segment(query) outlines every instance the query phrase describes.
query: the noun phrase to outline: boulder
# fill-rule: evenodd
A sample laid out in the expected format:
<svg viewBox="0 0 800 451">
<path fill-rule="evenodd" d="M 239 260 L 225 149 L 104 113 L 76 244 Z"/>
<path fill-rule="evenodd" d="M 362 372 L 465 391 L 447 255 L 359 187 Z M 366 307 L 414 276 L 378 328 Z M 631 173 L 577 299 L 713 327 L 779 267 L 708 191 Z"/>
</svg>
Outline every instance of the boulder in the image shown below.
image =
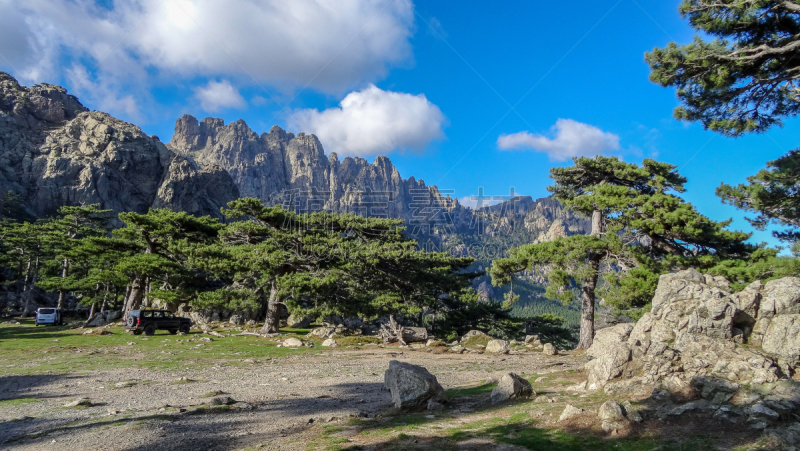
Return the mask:
<svg viewBox="0 0 800 451">
<path fill-rule="evenodd" d="M 287 327 L 292 328 L 297 328 L 304 329 L 309 327 L 314 320 L 314 318 L 310 316 L 306 316 L 301 314 L 296 313 L 292 313 L 287 320 Z"/>
<path fill-rule="evenodd" d="M 483 336 L 487 334 L 477 330 L 471 330 L 461 337 L 461 343 L 465 342 L 468 339 L 474 336 Z"/>
<path fill-rule="evenodd" d="M 598 416 L 601 421 L 601 426 L 604 431 L 608 432 L 623 428 L 626 425 L 627 421 L 623 407 L 617 402 L 612 400 L 608 400 L 601 405 L 598 412 Z"/>
<path fill-rule="evenodd" d="M 525 338 L 524 343 L 526 344 L 530 344 L 534 346 L 540 346 L 542 345 L 540 340 L 539 335 L 527 335 Z"/>
<path fill-rule="evenodd" d="M 558 420 L 560 422 L 567 420 L 583 413 L 583 409 L 580 409 L 568 404 L 562 412 Z"/>
<path fill-rule="evenodd" d="M 303 342 L 300 340 L 296 338 L 292 337 L 285 339 L 282 343 L 284 347 L 299 347 L 303 346 Z"/>
<path fill-rule="evenodd" d="M 324 340 L 321 346 L 326 347 L 334 347 L 338 346 L 338 343 L 333 339 L 329 338 L 325 340 Z"/>
<path fill-rule="evenodd" d="M 385 372 L 384 377 L 385 385 L 391 391 L 392 401 L 397 408 L 411 410 L 425 408 L 430 400 L 439 403 L 446 402 L 445 392 L 434 376 L 423 367 L 395 360 L 389 362 L 389 367 Z"/>
<path fill-rule="evenodd" d="M 530 382 L 514 373 L 507 373 L 501 377 L 499 383 L 493 390 L 490 397 L 492 403 L 497 403 L 505 401 L 509 399 L 514 399 L 527 398 L 535 394 L 530 383 Z"/>
<path fill-rule="evenodd" d="M 543 347 L 543 354 L 552 356 L 558 354 L 558 352 L 554 345 L 550 343 L 546 343 Z"/>
<path fill-rule="evenodd" d="M 404 327 L 403 332 L 403 339 L 406 343 L 427 342 L 428 338 L 428 333 L 425 327 Z"/>
<path fill-rule="evenodd" d="M 776 316 L 769 320 L 768 325 L 764 333 L 761 346 L 763 350 L 776 356 L 783 360 L 795 362 L 800 358 L 800 314 L 785 314 Z"/>
<path fill-rule="evenodd" d="M 493 339 L 488 342 L 486 346 L 486 352 L 494 353 L 499 354 L 507 354 L 509 351 L 509 345 L 507 341 L 498 339 Z"/>
<path fill-rule="evenodd" d="M 460 354 L 464 352 L 465 352 L 466 348 L 463 348 L 465 347 L 458 345 L 456 345 L 449 348 L 449 352 L 457 353 Z"/>
<path fill-rule="evenodd" d="M 758 318 L 770 318 L 776 315 L 787 314 L 800 314 L 800 278 L 796 277 L 788 277 L 780 279 L 773 280 L 766 283 L 761 293 L 761 300 L 758 312 Z"/>
<path fill-rule="evenodd" d="M 246 319 L 244 315 L 238 312 L 233 314 L 229 317 L 228 323 L 239 326 L 243 325 L 246 323 Z"/>
</svg>

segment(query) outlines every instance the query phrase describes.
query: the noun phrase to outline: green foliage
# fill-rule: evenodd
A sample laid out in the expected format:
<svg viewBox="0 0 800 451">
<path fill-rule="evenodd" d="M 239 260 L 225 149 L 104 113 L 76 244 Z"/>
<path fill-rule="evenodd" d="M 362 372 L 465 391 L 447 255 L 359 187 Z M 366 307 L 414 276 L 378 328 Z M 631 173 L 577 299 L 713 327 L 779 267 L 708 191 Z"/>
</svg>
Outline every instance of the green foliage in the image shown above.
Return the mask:
<svg viewBox="0 0 800 451">
<path fill-rule="evenodd" d="M 709 274 L 722 276 L 731 282 L 731 286 L 735 291 L 739 291 L 751 283 L 757 280 L 764 282 L 790 276 L 798 276 L 800 272 L 800 261 L 797 257 L 797 245 L 794 246 L 794 256 L 778 256 L 779 250 L 763 248 L 757 250 L 747 259 L 725 260 L 707 270 Z"/>
<path fill-rule="evenodd" d="M 796 84 L 800 62 L 795 59 L 800 33 L 800 7 L 794 2 L 775 0 L 751 1 L 727 0 L 684 0 L 679 11 L 697 31 L 714 39 L 709 41 L 697 35 L 692 43 L 684 45 L 670 43 L 664 48 L 656 48 L 645 56 L 651 68 L 650 80 L 665 87 L 676 87 L 678 97 L 682 104 L 674 113 L 677 120 L 700 121 L 705 128 L 730 136 L 736 136 L 750 132 L 762 132 L 774 125 L 781 125 L 781 118 L 795 116 L 800 112 Z"/>
<path fill-rule="evenodd" d="M 698 213 L 694 207 L 669 191 L 681 192 L 686 180 L 675 171 L 675 166 L 646 159 L 641 166 L 620 161 L 616 158 L 599 157 L 593 158 L 575 158 L 573 166 L 550 170 L 555 184 L 548 189 L 564 204 L 596 219 L 593 234 L 562 237 L 550 242 L 524 245 L 510 251 L 508 258 L 495 260 L 490 271 L 494 285 L 508 284 L 515 273 L 547 268 L 548 285 L 545 296 L 568 304 L 573 301 L 579 286 L 583 296 L 583 309 L 592 306 L 600 280 L 599 292 L 612 306 L 627 308 L 644 305 L 652 298 L 659 274 L 677 268 L 689 266 L 710 267 L 725 259 L 747 257 L 755 248 L 746 244 L 749 234 L 725 230 L 730 222 L 716 222 Z"/>
<path fill-rule="evenodd" d="M 780 232 L 774 230 L 773 234 L 776 238 L 786 241 L 794 242 L 800 239 L 800 234 L 797 230 L 800 225 L 800 150 L 796 149 L 791 151 L 786 155 L 778 159 L 767 163 L 768 168 L 760 171 L 755 175 L 748 178 L 748 183 L 735 186 L 723 184 L 717 189 L 716 194 L 721 198 L 723 202 L 745 211 L 758 214 L 755 218 L 748 218 L 749 222 L 759 230 L 764 230 L 770 222 L 791 228 Z"/>
</svg>

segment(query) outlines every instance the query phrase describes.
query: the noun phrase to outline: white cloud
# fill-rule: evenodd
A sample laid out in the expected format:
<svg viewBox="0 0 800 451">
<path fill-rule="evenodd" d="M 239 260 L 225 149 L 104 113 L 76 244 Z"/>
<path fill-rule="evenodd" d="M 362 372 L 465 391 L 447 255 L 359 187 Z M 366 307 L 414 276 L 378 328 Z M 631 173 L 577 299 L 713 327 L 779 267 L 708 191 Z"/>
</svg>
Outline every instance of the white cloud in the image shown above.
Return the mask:
<svg viewBox="0 0 800 451">
<path fill-rule="evenodd" d="M 226 80 L 219 82 L 211 80 L 207 85 L 200 87 L 194 89 L 196 98 L 200 100 L 201 108 L 207 112 L 215 112 L 230 108 L 243 108 L 248 104 L 235 88 Z"/>
<path fill-rule="evenodd" d="M 564 161 L 575 156 L 591 156 L 607 154 L 620 149 L 619 136 L 602 130 L 594 126 L 582 123 L 569 119 L 558 119 L 556 123 L 551 129 L 552 138 L 524 131 L 512 134 L 499 136 L 497 142 L 498 147 L 503 150 L 520 149 L 531 149 L 535 151 L 547 153 L 552 161 Z"/>
<path fill-rule="evenodd" d="M 179 77 L 223 77 L 253 84 L 251 76 L 258 82 L 286 89 L 307 85 L 322 92 L 342 94 L 353 87 L 382 78 L 391 66 L 407 64 L 412 58 L 410 40 L 414 26 L 413 4 L 408 0 L 280 0 L 228 2 L 210 0 L 115 0 L 109 10 L 92 0 L 0 0 L 0 47 L 7 62 L 0 61 L 1 66 L 11 66 L 23 82 L 57 81 L 61 61 L 79 59 L 90 66 L 89 72 L 106 72 L 123 77 L 144 76 L 169 81 Z M 149 71 L 127 71 L 132 65 Z"/>
<path fill-rule="evenodd" d="M 446 123 L 446 119 L 439 108 L 428 100 L 423 94 L 415 95 L 381 90 L 372 84 L 364 90 L 350 93 L 340 102 L 340 106 L 322 111 L 307 109 L 296 111 L 291 115 L 290 120 L 298 124 L 304 132 L 316 134 L 328 152 L 336 152 L 340 155 L 359 156 L 371 156 L 388 153 L 394 150 L 422 150 L 433 141 L 444 138 L 442 128 Z"/>
</svg>

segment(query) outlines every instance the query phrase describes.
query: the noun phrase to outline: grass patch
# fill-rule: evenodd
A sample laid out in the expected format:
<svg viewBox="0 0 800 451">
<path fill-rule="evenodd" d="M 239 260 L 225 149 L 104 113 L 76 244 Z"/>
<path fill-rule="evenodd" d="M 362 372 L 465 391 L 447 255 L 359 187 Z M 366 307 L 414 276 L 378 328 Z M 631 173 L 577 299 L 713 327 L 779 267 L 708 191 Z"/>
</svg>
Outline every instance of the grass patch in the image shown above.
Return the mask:
<svg viewBox="0 0 800 451">
<path fill-rule="evenodd" d="M 91 371 L 137 367 L 159 370 L 203 368 L 221 363 L 230 366 L 248 366 L 244 359 L 263 360 L 316 351 L 312 348 L 278 348 L 275 341 L 251 336 L 214 338 L 212 342 L 188 341 L 208 335 L 193 331 L 184 336 L 174 336 L 165 331 L 159 331 L 153 337 L 137 336 L 126 333 L 123 327 L 107 327 L 114 335 L 83 335 L 84 330 L 61 326 L 35 327 L 32 319 L 20 319 L 20 325 L 0 324 L 0 376 L 15 374 L 64 374 L 78 371 Z M 283 333 L 293 336 L 304 333 L 306 329 L 283 329 Z M 236 333 L 232 329 L 223 333 Z"/>
<path fill-rule="evenodd" d="M 450 389 L 446 390 L 446 394 L 448 399 L 452 399 L 460 397 L 468 397 L 484 395 L 489 395 L 491 392 L 497 385 L 496 383 L 491 383 L 489 384 L 485 384 L 478 386 L 473 387 L 457 388 Z"/>
<path fill-rule="evenodd" d="M 35 398 L 16 398 L 13 399 L 0 400 L 0 408 L 7 407 L 12 407 L 35 402 L 39 402 L 42 400 Z"/>
<path fill-rule="evenodd" d="M 485 335 L 474 335 L 465 340 L 461 345 L 467 348 L 474 348 L 480 345 L 485 347 L 488 343 L 488 342 L 492 340 L 492 337 Z"/>
<path fill-rule="evenodd" d="M 381 344 L 382 340 L 378 337 L 366 336 L 348 336 L 346 337 L 340 337 L 334 338 L 338 345 L 343 346 L 353 345 L 374 344 Z"/>
<path fill-rule="evenodd" d="M 226 392 L 219 390 L 215 390 L 217 391 L 213 391 L 206 393 L 200 397 L 208 398 L 227 394 Z"/>
</svg>

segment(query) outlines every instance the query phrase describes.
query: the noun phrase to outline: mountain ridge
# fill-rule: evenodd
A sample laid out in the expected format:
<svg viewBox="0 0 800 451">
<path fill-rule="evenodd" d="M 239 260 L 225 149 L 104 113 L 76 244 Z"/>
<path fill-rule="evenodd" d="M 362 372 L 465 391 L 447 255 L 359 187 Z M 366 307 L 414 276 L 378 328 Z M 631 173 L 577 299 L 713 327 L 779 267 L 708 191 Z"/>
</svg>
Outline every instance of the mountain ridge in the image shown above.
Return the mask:
<svg viewBox="0 0 800 451">
<path fill-rule="evenodd" d="M 283 205 L 301 212 L 319 210 L 403 219 L 411 235 L 441 250 L 503 236 L 516 236 L 519 244 L 548 240 L 563 235 L 588 232 L 588 223 L 550 198 L 515 197 L 499 205 L 473 210 L 414 176 L 404 179 L 388 157 L 378 155 L 371 164 L 359 156 L 340 159 L 336 153 L 327 154 L 316 135 L 290 132 L 276 126 L 258 135 L 241 119 L 226 124 L 221 118 L 198 119 L 188 114 L 176 119 L 175 132 L 168 143 L 104 112 L 90 111 L 60 86 L 45 84 L 23 87 L 11 75 L 0 72 L 0 191 L 14 191 L 32 215 L 39 217 L 53 215 L 60 205 L 98 204 L 117 213 L 124 211 L 146 212 L 150 208 L 168 208 L 193 214 L 221 217 L 220 208 L 237 197 L 256 197 L 269 205 Z"/>
</svg>

